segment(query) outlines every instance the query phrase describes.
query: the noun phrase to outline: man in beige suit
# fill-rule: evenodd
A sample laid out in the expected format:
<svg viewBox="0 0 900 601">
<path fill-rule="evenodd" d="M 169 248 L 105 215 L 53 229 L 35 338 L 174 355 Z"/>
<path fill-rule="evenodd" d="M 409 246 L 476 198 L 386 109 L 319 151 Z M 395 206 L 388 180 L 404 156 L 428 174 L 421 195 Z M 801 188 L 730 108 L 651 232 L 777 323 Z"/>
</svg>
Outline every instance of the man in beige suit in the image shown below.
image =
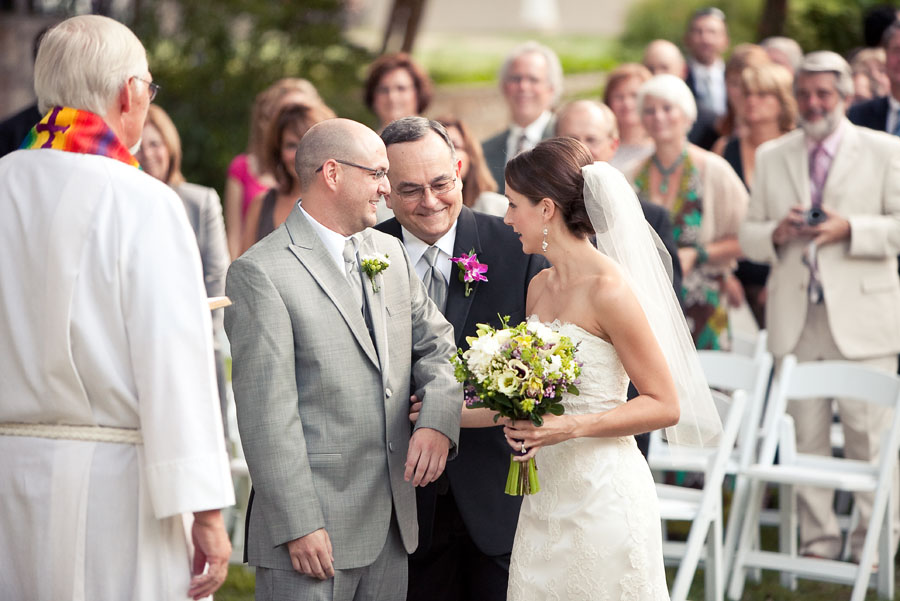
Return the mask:
<svg viewBox="0 0 900 601">
<path fill-rule="evenodd" d="M 748 259 L 772 264 L 766 318 L 769 325 L 769 350 L 778 358 L 793 352 L 800 361 L 851 359 L 895 374 L 900 343 L 900 282 L 897 277 L 897 255 L 900 250 L 900 141 L 889 135 L 853 125 L 844 117 L 845 103 L 854 91 L 848 64 L 832 51 L 807 54 L 796 76 L 795 93 L 801 113 L 799 129 L 762 146 L 757 153 L 757 166 L 747 218 L 740 231 L 740 243 Z M 798 491 L 801 549 L 804 554 L 835 558 L 842 542 L 829 489 L 802 489 Z M 877 458 L 881 433 L 890 420 L 886 412 L 861 407 L 859 402 L 838 398 L 837 405 L 844 430 L 846 457 L 867 460 Z M 796 422 L 798 451 L 830 456 L 829 430 L 832 416 L 830 403 L 793 400 L 788 410 Z M 871 495 L 858 495 L 856 500 L 861 510 L 860 526 L 851 534 L 851 551 L 855 558 L 860 554 L 871 509 Z"/>
</svg>

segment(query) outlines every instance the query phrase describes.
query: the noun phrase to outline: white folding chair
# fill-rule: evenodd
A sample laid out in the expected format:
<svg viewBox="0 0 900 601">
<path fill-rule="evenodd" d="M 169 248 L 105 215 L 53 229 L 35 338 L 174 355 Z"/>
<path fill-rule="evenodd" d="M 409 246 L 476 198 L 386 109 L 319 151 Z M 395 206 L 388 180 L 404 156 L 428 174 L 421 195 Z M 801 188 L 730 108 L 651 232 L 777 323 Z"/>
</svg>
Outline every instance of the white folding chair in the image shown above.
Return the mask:
<svg viewBox="0 0 900 601">
<path fill-rule="evenodd" d="M 738 474 L 756 460 L 760 429 L 759 425 L 765 404 L 773 361 L 771 355 L 764 350 L 752 356 L 739 355 L 733 352 L 711 351 L 699 351 L 700 362 L 710 387 L 727 392 L 742 390 L 747 394 L 747 400 L 736 447 L 729 456 L 725 469 L 727 475 L 735 476 L 735 488 L 725 535 L 723 562 L 726 572 L 730 572 L 740 530 L 741 519 L 745 512 L 749 488 L 745 479 Z M 699 472 L 705 470 L 714 449 L 679 448 L 675 454 L 663 441 L 659 432 L 653 432 L 651 438 L 648 462 L 653 471 L 688 471 Z"/>
<path fill-rule="evenodd" d="M 892 479 L 900 448 L 900 378 L 856 363 L 840 361 L 797 363 L 793 356 L 787 356 L 784 361 L 766 412 L 764 438 L 758 461 L 744 472 L 750 482 L 749 504 L 740 535 L 728 596 L 735 601 L 741 597 L 747 569 L 760 568 L 782 572 L 782 583 L 794 589 L 796 577 L 853 585 L 851 601 L 863 601 L 869 583 L 877 545 L 880 558 L 876 581 L 879 595 L 891 599 L 894 593 L 894 567 L 890 516 L 897 501 L 892 494 Z M 883 437 L 879 456 L 875 463 L 841 458 L 796 453 L 793 422 L 786 413 L 788 399 L 814 399 L 831 397 L 851 398 L 894 409 L 892 419 Z M 794 486 L 805 485 L 859 492 L 874 492 L 874 504 L 859 564 L 854 563 L 798 556 L 796 505 Z M 781 518 L 778 552 L 755 550 L 761 501 L 766 482 L 780 485 L 779 508 Z M 773 462 L 778 449 L 779 463 Z"/>
<path fill-rule="evenodd" d="M 731 352 L 740 355 L 756 358 L 767 352 L 767 330 L 760 330 L 755 336 L 751 336 L 738 332 L 732 333 L 732 341 Z"/>
<path fill-rule="evenodd" d="M 706 601 L 720 601 L 723 597 L 726 578 L 726 572 L 723 563 L 723 523 L 721 490 L 726 472 L 726 466 L 734 448 L 745 412 L 747 401 L 745 391 L 737 390 L 730 398 L 722 393 L 714 392 L 714 399 L 723 422 L 723 432 L 718 445 L 708 457 L 703 470 L 704 478 L 703 490 L 657 483 L 661 520 L 690 521 L 691 525 L 686 542 L 663 541 L 663 555 L 669 564 L 674 558 L 680 564 L 670 591 L 671 601 L 685 601 L 702 553 L 704 556 Z M 676 458 L 680 450 L 691 450 L 672 447 L 669 455 Z"/>
</svg>

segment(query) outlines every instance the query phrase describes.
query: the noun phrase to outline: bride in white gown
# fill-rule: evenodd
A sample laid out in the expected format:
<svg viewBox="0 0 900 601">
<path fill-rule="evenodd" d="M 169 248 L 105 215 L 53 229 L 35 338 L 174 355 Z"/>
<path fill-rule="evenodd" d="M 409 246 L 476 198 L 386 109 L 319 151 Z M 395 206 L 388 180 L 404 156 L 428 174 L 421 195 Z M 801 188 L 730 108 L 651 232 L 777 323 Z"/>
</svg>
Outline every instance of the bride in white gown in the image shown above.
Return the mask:
<svg viewBox="0 0 900 601">
<path fill-rule="evenodd" d="M 512 601 L 553 599 L 640 600 L 668 599 L 662 554 L 660 522 L 654 481 L 632 435 L 666 427 L 669 440 L 686 444 L 710 444 L 721 427 L 657 247 L 631 188 L 618 171 L 604 163 L 593 164 L 587 149 L 573 139 L 555 138 L 513 158 L 506 168 L 506 192 L 510 202 L 505 220 L 519 234 L 525 253 L 543 253 L 553 266 L 534 277 L 527 294 L 527 310 L 533 319 L 553 326 L 579 344 L 578 357 L 584 363 L 578 395 L 564 398 L 564 416 L 546 415 L 540 428 L 526 421 L 506 422 L 505 434 L 522 461 L 536 455 L 542 491 L 523 500 L 511 561 L 508 598 Z M 642 394 L 625 403 L 629 378 Z M 599 251 L 590 241 L 595 230 Z"/>
</svg>

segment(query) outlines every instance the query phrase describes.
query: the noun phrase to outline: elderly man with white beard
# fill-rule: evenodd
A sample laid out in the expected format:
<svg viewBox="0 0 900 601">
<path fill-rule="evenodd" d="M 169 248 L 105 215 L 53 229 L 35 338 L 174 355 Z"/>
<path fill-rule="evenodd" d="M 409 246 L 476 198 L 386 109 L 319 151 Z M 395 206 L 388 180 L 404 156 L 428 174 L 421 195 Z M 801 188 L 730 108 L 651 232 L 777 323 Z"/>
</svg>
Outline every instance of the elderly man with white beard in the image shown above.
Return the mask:
<svg viewBox="0 0 900 601">
<path fill-rule="evenodd" d="M 791 353 L 800 361 L 851 360 L 895 374 L 900 343 L 900 282 L 897 277 L 897 255 L 900 250 L 900 142 L 894 136 L 853 125 L 844 117 L 846 103 L 854 89 L 847 61 L 831 51 L 808 54 L 797 72 L 794 89 L 800 112 L 800 128 L 760 147 L 747 218 L 738 237 L 747 259 L 772 264 L 766 313 L 769 349 L 777 359 Z M 841 549 L 841 535 L 833 510 L 830 489 L 798 489 L 801 551 L 804 555 L 835 558 Z M 890 421 L 889 409 L 877 410 L 848 399 L 836 399 L 845 437 L 845 456 L 866 461 L 878 458 L 881 434 Z M 795 421 L 798 452 L 830 456 L 831 402 L 792 401 L 788 409 Z M 872 495 L 859 494 L 855 497 L 862 516 L 851 537 L 851 552 L 855 561 L 860 555 L 872 506 Z M 896 538 L 898 519 L 893 517 Z"/>
</svg>

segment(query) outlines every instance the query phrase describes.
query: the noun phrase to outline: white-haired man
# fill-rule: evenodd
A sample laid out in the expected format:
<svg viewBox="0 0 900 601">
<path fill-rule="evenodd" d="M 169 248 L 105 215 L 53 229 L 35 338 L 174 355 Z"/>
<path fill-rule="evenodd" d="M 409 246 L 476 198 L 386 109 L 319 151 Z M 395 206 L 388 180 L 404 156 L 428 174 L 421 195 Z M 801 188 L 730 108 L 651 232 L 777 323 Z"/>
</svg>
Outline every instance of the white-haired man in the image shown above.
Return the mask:
<svg viewBox="0 0 900 601">
<path fill-rule="evenodd" d="M 141 172 L 132 154 L 139 144 L 147 111 L 156 91 L 141 42 L 125 26 L 102 16 L 79 16 L 63 22 L 44 35 L 35 65 L 35 88 L 44 117 L 26 137 L 26 148 L 0 159 L 0 307 L 0 559 L 4 599 L 179 599 L 207 597 L 225 581 L 230 546 L 219 509 L 234 502 L 216 387 L 209 316 L 197 244 L 179 197 L 166 185 Z M 182 515 L 193 513 L 188 535 Z"/>
<path fill-rule="evenodd" d="M 748 216 L 740 230 L 740 244 L 748 259 L 772 264 L 766 313 L 769 349 L 777 358 L 792 353 L 801 361 L 854 360 L 895 374 L 900 343 L 900 283 L 897 278 L 897 255 L 900 250 L 900 141 L 889 135 L 851 124 L 844 116 L 846 101 L 854 94 L 849 64 L 834 52 L 814 52 L 805 57 L 797 73 L 794 88 L 800 113 L 800 128 L 759 148 Z M 841 534 L 832 507 L 832 492 L 825 489 L 802 489 L 798 489 L 801 553 L 835 559 L 841 548 Z M 852 459 L 873 460 L 878 457 L 881 435 L 889 422 L 888 409 L 878 410 L 847 399 L 836 400 L 845 434 L 845 455 Z M 831 403 L 793 400 L 788 410 L 795 420 L 798 451 L 830 456 Z M 871 495 L 859 494 L 855 496 L 862 516 L 851 537 L 851 553 L 859 558 L 872 505 Z"/>
<path fill-rule="evenodd" d="M 510 112 L 511 123 L 508 128 L 483 142 L 485 159 L 501 193 L 505 190 L 504 172 L 507 161 L 518 153 L 532 148 L 544 139 L 553 136 L 553 115 L 551 110 L 562 94 L 563 74 L 559 59 L 553 50 L 536 42 L 530 41 L 516 47 L 506 58 L 500 70 L 499 78 L 502 91 Z"/>
</svg>

